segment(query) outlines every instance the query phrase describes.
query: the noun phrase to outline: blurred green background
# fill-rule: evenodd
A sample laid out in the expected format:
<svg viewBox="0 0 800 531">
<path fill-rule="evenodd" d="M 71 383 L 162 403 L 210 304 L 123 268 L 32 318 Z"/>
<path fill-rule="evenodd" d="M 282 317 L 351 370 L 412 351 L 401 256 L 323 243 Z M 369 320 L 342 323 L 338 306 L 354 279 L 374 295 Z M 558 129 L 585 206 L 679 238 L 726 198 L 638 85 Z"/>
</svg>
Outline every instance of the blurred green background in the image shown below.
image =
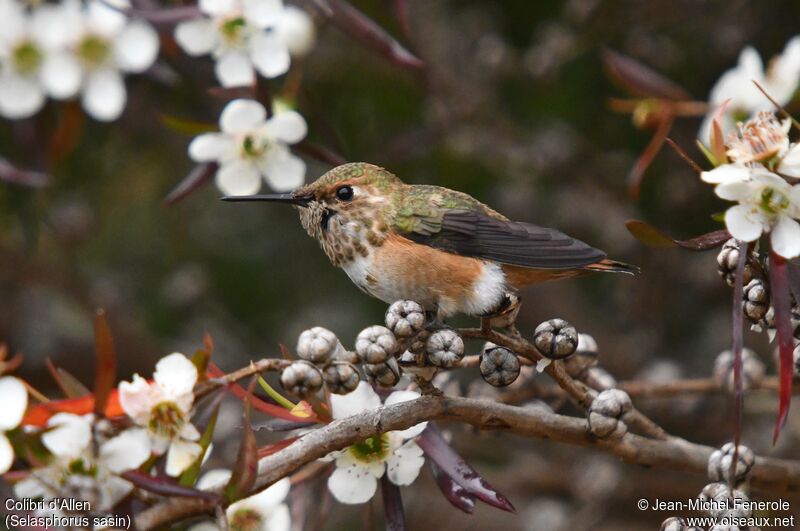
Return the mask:
<svg viewBox="0 0 800 531">
<path fill-rule="evenodd" d="M 624 178 L 651 135 L 633 128 L 630 116 L 611 113 L 606 99 L 626 94 L 607 80 L 600 60 L 604 46 L 625 53 L 666 74 L 702 101 L 722 71 L 733 66 L 743 45 L 752 44 L 768 59 L 800 30 L 800 4 L 793 2 L 664 0 L 652 1 L 409 1 L 411 37 L 405 40 L 387 1 L 353 2 L 427 62 L 423 75 L 395 67 L 323 22 L 315 49 L 291 74 L 302 83 L 296 106 L 309 122 L 310 140 L 339 152 L 348 160 L 381 164 L 408 182 L 443 185 L 470 193 L 514 219 L 556 227 L 643 269 L 638 279 L 602 275 L 537 287 L 524 292 L 519 328 L 528 335 L 544 318 L 563 317 L 599 341 L 602 365 L 618 379 L 709 376 L 715 356 L 730 343 L 730 291 L 717 276 L 715 254 L 645 248 L 626 232 L 624 220 L 638 217 L 686 238 L 720 227 L 710 216 L 725 207 L 678 156 L 666 147 L 648 170 L 639 202 L 627 199 Z M 292 208 L 222 203 L 212 183 L 169 208 L 163 198 L 193 167 L 185 151 L 190 139 L 164 125 L 161 115 L 215 123 L 225 101 L 206 92 L 214 84 L 210 61 L 176 54 L 165 31 L 160 69 L 128 80 L 130 101 L 122 119 L 110 125 L 90 121 L 61 135 L 76 142 L 75 150 L 55 161 L 50 156 L 49 139 L 70 111 L 52 103 L 33 120 L 0 124 L 0 154 L 22 166 L 46 169 L 54 176 L 51 185 L 38 191 L 0 183 L 0 339 L 27 358 L 20 374 L 53 394 L 44 365 L 46 357 L 90 383 L 92 375 L 92 313 L 96 307 L 108 311 L 120 353 L 120 377 L 150 373 L 156 359 L 172 351 L 193 352 L 209 330 L 216 344 L 215 361 L 229 371 L 256 357 L 277 356 L 279 342 L 293 348 L 300 331 L 315 325 L 329 327 L 349 346 L 361 328 L 381 322 L 386 305 L 361 294 L 304 233 Z M 491 524 L 510 529 L 655 529 L 668 514 L 638 512 L 634 501 L 643 494 L 676 500 L 697 494 L 705 478 L 638 469 L 593 452 L 536 441 L 474 433 L 453 426 L 457 446 L 485 476 L 517 505 L 518 515 L 506 515 L 482 506 L 470 517 L 449 509 L 427 472 L 404 495 L 412 529 L 485 529 Z M 732 434 L 732 398 L 719 396 L 698 401 L 691 397 L 640 403 L 644 410 L 673 433 L 718 446 Z M 777 449 L 768 444 L 777 400 L 763 394 L 748 397 L 744 442 L 759 451 L 797 457 L 800 432 L 796 414 Z M 700 161 L 694 142 L 700 119 L 684 119 L 677 122 L 670 136 Z M 333 528 L 348 529 L 362 519 L 358 508 L 336 508 Z M 772 354 L 761 336 L 746 338 L 772 369 Z M 330 168 L 309 158 L 308 181 Z M 464 387 L 478 374 L 459 374 Z M 283 81 L 268 82 L 277 94 Z M 231 456 L 223 443 L 220 460 Z"/>
</svg>

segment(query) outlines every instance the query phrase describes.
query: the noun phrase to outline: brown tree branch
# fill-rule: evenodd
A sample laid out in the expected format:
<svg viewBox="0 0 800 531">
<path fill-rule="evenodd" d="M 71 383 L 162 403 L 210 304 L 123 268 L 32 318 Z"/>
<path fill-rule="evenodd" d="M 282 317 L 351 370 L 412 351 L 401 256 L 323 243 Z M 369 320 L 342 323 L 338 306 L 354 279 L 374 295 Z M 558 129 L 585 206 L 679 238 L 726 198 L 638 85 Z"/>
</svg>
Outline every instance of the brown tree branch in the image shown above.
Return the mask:
<svg viewBox="0 0 800 531">
<path fill-rule="evenodd" d="M 708 459 L 714 448 L 689 442 L 679 438 L 651 439 L 630 433 L 617 440 L 599 439 L 589 432 L 587 422 L 583 419 L 556 414 L 537 409 L 516 407 L 491 401 L 428 395 L 415 400 L 373 410 L 331 423 L 307 434 L 286 448 L 261 460 L 254 492 L 262 490 L 279 479 L 330 453 L 384 432 L 408 428 L 420 422 L 439 419 L 464 422 L 481 429 L 505 431 L 526 437 L 546 439 L 579 446 L 594 447 L 614 455 L 627 462 L 650 467 L 684 471 L 705 475 Z M 211 502 L 196 499 L 171 498 L 138 514 L 135 520 L 137 528 L 142 530 L 155 529 L 191 516 L 214 513 L 215 505 Z M 749 477 L 753 487 L 762 490 L 781 492 L 800 490 L 800 462 L 758 457 Z"/>
</svg>

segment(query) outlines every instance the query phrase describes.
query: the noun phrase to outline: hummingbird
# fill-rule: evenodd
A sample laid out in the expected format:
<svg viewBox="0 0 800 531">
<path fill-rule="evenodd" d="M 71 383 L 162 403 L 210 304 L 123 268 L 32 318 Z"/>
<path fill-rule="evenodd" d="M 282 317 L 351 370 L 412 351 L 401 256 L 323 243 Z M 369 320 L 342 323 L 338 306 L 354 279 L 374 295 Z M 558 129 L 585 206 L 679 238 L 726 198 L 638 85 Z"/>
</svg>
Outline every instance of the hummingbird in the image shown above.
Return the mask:
<svg viewBox="0 0 800 531">
<path fill-rule="evenodd" d="M 406 184 L 389 171 L 368 163 L 356 162 L 339 166 L 290 193 L 223 197 L 227 201 L 267 201 L 297 206 L 302 226 L 311 237 L 317 240 L 333 265 L 344 270 L 353 283 L 366 293 L 387 303 L 403 299 L 416 301 L 441 320 L 456 313 L 491 319 L 509 313 L 519 304 L 518 290 L 529 285 L 597 272 L 637 273 L 637 267 L 607 259 L 604 252 L 554 229 L 511 220 L 467 194 L 439 186 Z"/>
</svg>

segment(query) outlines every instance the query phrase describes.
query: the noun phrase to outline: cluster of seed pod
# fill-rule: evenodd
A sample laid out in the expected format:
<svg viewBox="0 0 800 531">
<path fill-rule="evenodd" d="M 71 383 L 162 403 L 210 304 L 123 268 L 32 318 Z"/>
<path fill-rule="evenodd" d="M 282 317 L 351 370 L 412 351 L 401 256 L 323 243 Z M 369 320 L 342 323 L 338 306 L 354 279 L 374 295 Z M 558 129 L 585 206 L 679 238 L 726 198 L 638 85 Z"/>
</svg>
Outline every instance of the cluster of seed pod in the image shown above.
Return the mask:
<svg viewBox="0 0 800 531">
<path fill-rule="evenodd" d="M 331 393 L 346 394 L 355 390 L 360 380 L 360 375 L 354 363 L 358 361 L 354 354 L 346 350 L 332 331 L 322 327 L 314 327 L 303 332 L 299 335 L 296 351 L 300 360 L 295 361 L 282 371 L 280 379 L 282 386 L 293 395 L 303 398 L 316 394 L 324 384 Z"/>
</svg>

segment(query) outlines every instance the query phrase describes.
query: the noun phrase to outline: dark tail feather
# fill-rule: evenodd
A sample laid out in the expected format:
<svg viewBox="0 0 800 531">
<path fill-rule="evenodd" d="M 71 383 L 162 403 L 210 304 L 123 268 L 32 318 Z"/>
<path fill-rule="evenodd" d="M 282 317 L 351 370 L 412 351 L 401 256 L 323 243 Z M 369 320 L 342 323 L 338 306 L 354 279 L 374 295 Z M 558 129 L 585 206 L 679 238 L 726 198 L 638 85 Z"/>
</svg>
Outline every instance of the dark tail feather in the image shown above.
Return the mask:
<svg viewBox="0 0 800 531">
<path fill-rule="evenodd" d="M 639 267 L 629 264 L 608 259 L 605 259 L 597 263 L 584 267 L 585 270 L 603 272 L 621 273 L 631 275 L 638 275 L 640 271 Z"/>
</svg>

